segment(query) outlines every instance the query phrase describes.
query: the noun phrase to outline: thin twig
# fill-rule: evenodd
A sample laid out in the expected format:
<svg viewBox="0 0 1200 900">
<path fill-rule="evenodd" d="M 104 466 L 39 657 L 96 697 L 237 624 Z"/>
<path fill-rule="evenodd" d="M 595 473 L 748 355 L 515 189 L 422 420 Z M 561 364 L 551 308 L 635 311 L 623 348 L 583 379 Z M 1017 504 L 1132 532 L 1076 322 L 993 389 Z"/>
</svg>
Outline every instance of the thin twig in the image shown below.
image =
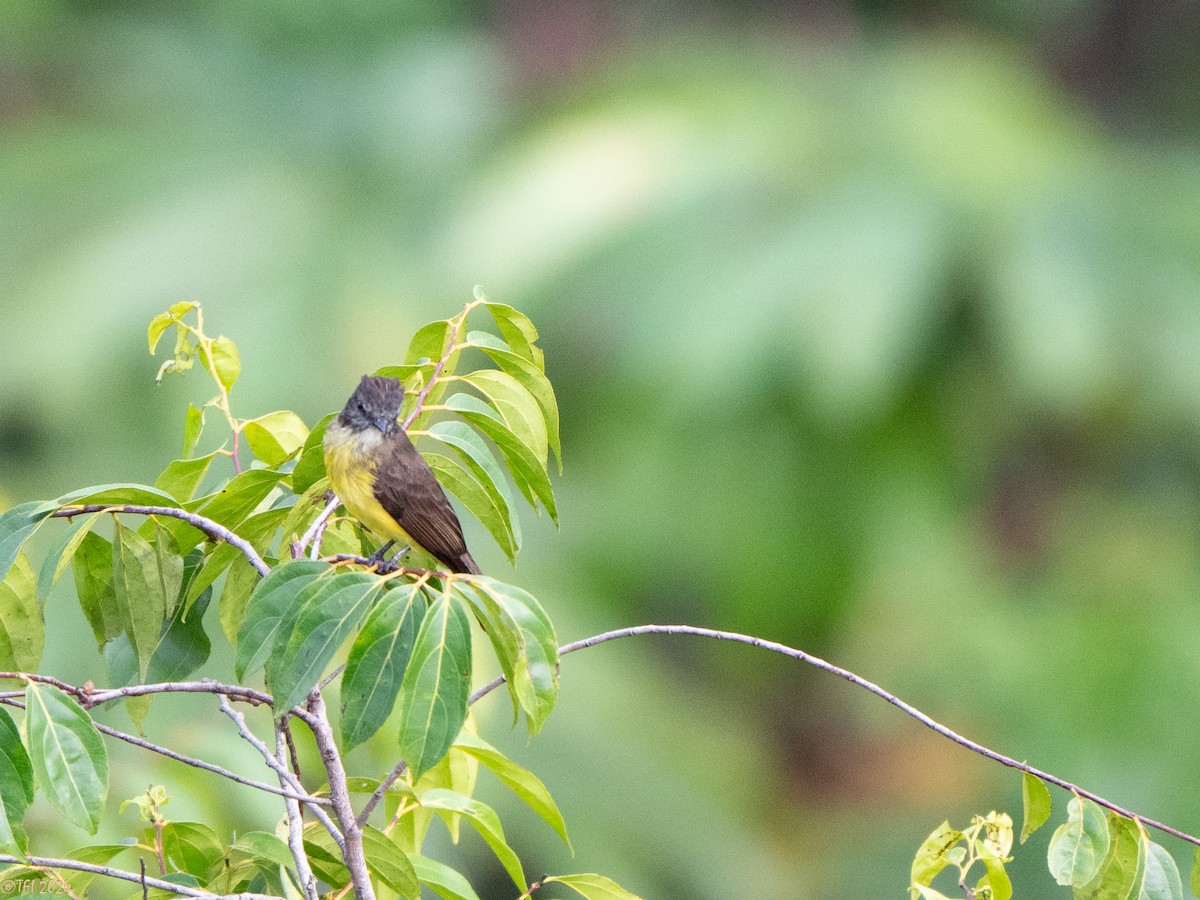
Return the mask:
<svg viewBox="0 0 1200 900">
<path fill-rule="evenodd" d="M 360 826 L 365 825 L 371 813 L 383 797 L 386 792 L 407 769 L 407 763 L 401 759 L 397 764 L 372 793 L 357 817 L 357 821 Z"/>
<path fill-rule="evenodd" d="M 463 310 L 453 321 L 450 332 L 447 348 L 436 364 L 427 382 L 418 394 L 417 399 L 412 409 L 401 425 L 407 433 L 408 428 L 419 414 L 426 398 L 433 385 L 437 380 L 450 357 L 458 348 L 456 344 L 459 329 L 464 325 L 469 312 L 478 305 L 480 301 L 474 301 L 465 305 Z"/>
<path fill-rule="evenodd" d="M 258 750 L 269 767 L 275 771 L 280 780 L 281 787 L 289 787 L 298 794 L 305 794 L 302 787 L 286 766 L 279 762 L 272 751 L 250 731 L 241 712 L 234 710 L 226 697 L 221 695 L 219 699 L 221 711 L 235 722 L 240 736 Z M 317 805 L 308 805 L 315 817 L 324 825 L 340 848 L 344 852 L 345 841 L 341 832 L 321 807 Z"/>
<path fill-rule="evenodd" d="M 0 863 L 26 865 L 41 868 L 63 869 L 87 872 L 123 880 L 137 884 L 144 884 L 149 887 L 166 891 L 172 894 L 196 898 L 200 900 L 216 900 L 223 897 L 227 900 L 279 900 L 279 898 L 257 893 L 242 893 L 230 895 L 219 895 L 171 882 L 106 866 L 96 865 L 75 860 L 35 856 L 20 858 L 6 854 L 0 854 Z"/>
<path fill-rule="evenodd" d="M 327 495 L 329 499 L 321 512 L 293 547 L 293 558 L 298 559 L 302 557 L 306 547 L 313 545 L 313 552 L 309 557 L 314 559 L 319 556 L 320 540 L 328 524 L 329 519 L 340 504 L 339 498 L 330 491 Z"/>
<path fill-rule="evenodd" d="M 331 805 L 331 801 L 327 798 L 311 796 L 305 793 L 298 793 L 245 777 L 208 762 L 181 754 L 168 748 L 151 743 L 135 736 L 117 730 L 98 722 L 93 721 L 94 727 L 102 733 L 185 764 L 217 774 L 240 784 L 308 804 Z"/>
<path fill-rule="evenodd" d="M 162 693 L 206 693 L 225 696 L 257 704 L 273 706 L 273 698 L 267 693 L 238 685 L 231 685 L 208 679 L 201 679 L 194 681 L 153 683 L 141 685 L 131 685 L 119 688 L 101 689 L 93 688 L 85 694 L 86 699 L 84 705 L 89 708 L 118 699 Z M 67 686 L 63 689 L 74 693 L 83 690 Z M 1 677 L 9 673 L 0 673 Z"/>
<path fill-rule="evenodd" d="M 308 705 L 313 721 L 310 726 L 320 755 L 325 767 L 334 807 L 344 838 L 344 844 L 341 848 L 343 860 L 350 874 L 357 900 L 374 900 L 375 896 L 363 851 L 362 838 L 362 829 L 357 820 L 350 800 L 344 767 L 326 714 L 324 701 L 319 691 L 315 690 L 309 694 Z"/>
<path fill-rule="evenodd" d="M 883 688 L 851 671 L 800 650 L 775 642 L 742 634 L 686 625 L 642 625 L 611 631 L 565 645 L 558 650 L 560 656 L 616 639 L 639 635 L 657 634 L 670 635 L 682 634 L 746 644 L 793 658 L 840 677 L 883 699 L 938 734 L 976 753 L 1008 767 L 1025 773 L 1086 798 L 1115 813 L 1200 847 L 1200 838 L 1134 812 L 1061 778 L 991 749 L 959 734 Z M 506 678 L 502 675 L 470 694 L 469 703 L 474 703 L 505 683 Z"/>
<path fill-rule="evenodd" d="M 298 803 L 292 799 L 286 799 L 285 806 L 288 822 L 288 845 L 294 860 L 301 888 L 307 900 L 317 900 L 318 896 L 316 881 L 303 846 L 303 825 L 302 814 Z M 285 756 L 289 742 L 285 740 L 283 723 L 278 723 L 276 727 L 276 761 L 285 766 Z"/>
<path fill-rule="evenodd" d="M 188 511 L 172 507 L 129 504 L 89 504 L 87 505 L 68 505 L 50 514 L 51 517 L 70 518 L 77 515 L 98 512 L 108 512 L 150 516 L 159 515 L 180 519 L 196 528 L 215 541 L 224 541 L 242 553 L 259 574 L 265 577 L 270 571 L 269 567 L 249 542 L 227 528 L 212 520 Z"/>
</svg>

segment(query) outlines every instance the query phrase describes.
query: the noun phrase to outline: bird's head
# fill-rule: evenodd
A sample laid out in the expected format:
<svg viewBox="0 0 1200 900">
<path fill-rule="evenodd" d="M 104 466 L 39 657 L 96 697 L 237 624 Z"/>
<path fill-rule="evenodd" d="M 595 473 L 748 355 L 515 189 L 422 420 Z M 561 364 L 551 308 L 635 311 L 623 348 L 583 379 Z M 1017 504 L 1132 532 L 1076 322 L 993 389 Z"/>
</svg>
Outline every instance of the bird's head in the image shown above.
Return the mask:
<svg viewBox="0 0 1200 900">
<path fill-rule="evenodd" d="M 364 376 L 347 402 L 338 419 L 344 424 L 358 432 L 372 427 L 387 436 L 399 429 L 398 419 L 404 396 L 403 386 L 398 379 L 376 376 Z"/>
</svg>

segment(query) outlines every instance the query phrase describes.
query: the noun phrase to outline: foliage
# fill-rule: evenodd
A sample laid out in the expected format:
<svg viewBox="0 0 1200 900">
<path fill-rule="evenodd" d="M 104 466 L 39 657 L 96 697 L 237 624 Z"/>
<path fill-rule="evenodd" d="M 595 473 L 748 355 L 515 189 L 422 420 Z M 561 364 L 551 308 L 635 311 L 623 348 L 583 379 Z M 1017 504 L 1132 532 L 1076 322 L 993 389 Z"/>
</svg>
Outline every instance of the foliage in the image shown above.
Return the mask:
<svg viewBox="0 0 1200 900">
<path fill-rule="evenodd" d="M 1095 802 L 1074 792 L 1068 804 L 1067 820 L 1055 830 L 1048 848 L 1048 868 L 1059 885 L 1070 887 L 1076 900 L 1180 900 L 1186 897 L 1177 865 L 1167 850 L 1151 840 L 1141 820 L 1105 810 Z M 1013 823 L 1007 814 L 992 812 L 986 817 L 976 816 L 968 828 L 959 832 L 944 821 L 926 840 L 913 858 L 911 893 L 913 900 L 949 900 L 947 895 L 933 888 L 930 883 L 946 868 L 958 869 L 958 886 L 969 900 L 1010 900 L 1014 892 L 1004 865 L 1012 860 Z M 1027 773 L 1023 775 L 1024 817 L 1021 844 L 1045 822 L 1050 814 L 1050 797 L 1043 782 Z M 968 872 L 979 861 L 984 871 L 974 886 L 968 886 Z M 1200 854 L 1192 868 L 1191 885 L 1193 893 L 1200 885 Z"/>
<path fill-rule="evenodd" d="M 244 892 L 316 897 L 315 875 L 329 890 L 417 898 L 422 883 L 447 899 L 477 897 L 453 867 L 423 855 L 432 819 L 441 818 L 455 837 L 462 821 L 481 834 L 520 891 L 530 890 L 496 812 L 473 796 L 479 767 L 492 772 L 567 842 L 565 820 L 543 783 L 475 733 L 470 719 L 473 619 L 481 626 L 507 682 L 516 722 L 522 715 L 532 736 L 545 724 L 558 696 L 558 642 L 550 619 L 532 594 L 497 579 L 381 564 L 371 558 L 372 538 L 347 517 L 335 516 L 324 468 L 321 434 L 328 417 L 311 429 L 291 410 L 240 419 L 230 400 L 241 369 L 235 342 L 206 334 L 199 304 L 177 303 L 150 323 L 147 339 L 152 353 L 173 326 L 174 350 L 157 375 L 186 372 L 198 362 L 216 384 L 216 396 L 185 415 L 183 453 L 150 484 L 109 484 L 78 490 L 52 501 L 21 504 L 0 515 L 0 645 L 10 677 L 25 688 L 0 695 L 0 702 L 25 708 L 22 729 L 0 705 L 0 845 L 16 864 L 38 853 L 21 824 L 35 791 L 41 791 L 65 819 L 95 835 L 108 807 L 108 759 L 103 735 L 121 735 L 93 721 L 91 708 L 121 700 L 140 724 L 154 695 L 172 690 L 208 691 L 279 776 L 280 787 L 311 809 L 317 820 L 303 822 L 294 800 L 286 801 L 279 834 L 251 832 L 229 840 L 203 823 L 166 819 L 162 785 L 132 799 L 148 826 L 129 843 L 82 846 L 52 876 L 78 893 L 111 861 L 137 858 L 161 880 L 144 885 L 198 895 Z M 550 479 L 551 453 L 562 469 L 557 404 L 532 322 L 519 311 L 479 295 L 457 315 L 418 330 L 402 363 L 379 371 L 404 380 L 403 424 L 445 484 L 512 559 L 521 547 L 515 495 L 558 522 Z M 78 688 L 36 673 L 45 637 L 38 603 L 71 566 L 77 596 L 115 686 Z M 307 796 L 282 757 L 254 736 L 229 700 L 269 707 L 278 748 L 298 721 L 312 729 L 329 776 L 329 799 Z M 210 604 L 234 649 L 236 675 L 243 683 L 262 672 L 267 690 L 186 679 L 205 671 L 211 644 L 203 616 Z M 396 766 L 387 779 L 345 776 L 339 756 L 377 734 L 391 720 Z M 588 898 L 633 897 L 599 875 L 552 877 Z M 51 520 L 65 529 L 35 571 L 22 546 Z M 223 417 L 232 439 L 206 455 L 194 456 L 213 408 Z M 337 739 L 324 713 L 321 689 L 341 676 Z M 496 333 L 467 328 L 486 313 Z M 138 881 L 140 876 L 106 869 L 102 874 Z M 368 795 L 355 812 L 349 794 Z M 243 441 L 253 459 L 243 464 Z"/>
</svg>

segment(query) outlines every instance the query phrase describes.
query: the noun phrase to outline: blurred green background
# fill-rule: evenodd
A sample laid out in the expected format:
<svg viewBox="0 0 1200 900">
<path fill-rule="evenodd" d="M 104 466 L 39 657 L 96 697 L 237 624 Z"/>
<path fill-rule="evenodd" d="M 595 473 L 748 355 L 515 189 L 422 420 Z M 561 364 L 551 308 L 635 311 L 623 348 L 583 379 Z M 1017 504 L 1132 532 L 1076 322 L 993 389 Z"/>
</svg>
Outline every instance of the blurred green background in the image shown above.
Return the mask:
<svg viewBox="0 0 1200 900">
<path fill-rule="evenodd" d="M 360 374 L 397 361 L 418 325 L 456 313 L 476 283 L 537 321 L 563 415 L 562 531 L 526 516 L 526 548 L 514 573 L 478 527 L 468 533 L 483 568 L 531 589 L 548 608 L 564 641 L 633 623 L 680 622 L 749 632 L 815 652 L 880 683 L 963 733 L 1195 834 L 1200 534 L 1200 153 L 1200 7 L 1182 0 L 662 2 L 599 0 L 403 3 L 273 0 L 180 3 L 4 0 L 0 20 L 0 500 L 9 504 L 103 481 L 149 481 L 178 451 L 184 407 L 211 395 L 199 374 L 155 385 L 143 329 L 151 316 L 179 299 L 203 302 L 208 329 L 238 341 L 245 371 L 233 398 L 242 417 L 292 407 L 310 422 L 341 405 Z M 1019 777 L 949 744 L 851 685 L 747 647 L 662 637 L 609 644 L 565 659 L 561 703 L 541 737 L 510 733 L 502 698 L 484 703 L 482 731 L 542 777 L 561 803 L 579 854 L 572 860 L 540 822 L 483 779 L 530 874 L 600 870 L 646 898 L 901 897 L 914 850 L 937 824 L 1000 808 L 1019 816 Z M 137 816 L 115 805 L 155 780 L 177 799 L 165 812 L 230 828 L 272 827 L 277 808 L 256 795 L 135 752 L 119 754 L 106 839 L 132 833 Z M 158 700 L 146 728 L 151 737 L 255 774 L 254 758 L 200 697 Z M 52 630 L 43 670 L 104 683 L 84 623 L 63 584 L 46 608 Z M 1049 827 L 1019 851 L 1013 877 L 1020 898 L 1065 897 L 1044 869 Z M 482 842 L 467 835 L 461 848 L 482 898 L 516 897 Z M 39 800 L 29 824 L 43 853 L 86 842 Z M 390 768 L 386 743 L 378 739 L 350 760 L 364 774 Z M 1165 841 L 1187 872 L 1190 848 Z"/>
</svg>

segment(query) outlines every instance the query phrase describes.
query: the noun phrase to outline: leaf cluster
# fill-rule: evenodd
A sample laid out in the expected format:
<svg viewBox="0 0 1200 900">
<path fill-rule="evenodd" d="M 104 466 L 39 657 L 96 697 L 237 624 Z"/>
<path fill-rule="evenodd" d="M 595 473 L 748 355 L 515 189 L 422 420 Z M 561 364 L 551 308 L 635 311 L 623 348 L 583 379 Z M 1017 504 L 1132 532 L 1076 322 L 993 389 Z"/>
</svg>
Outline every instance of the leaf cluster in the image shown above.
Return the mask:
<svg viewBox="0 0 1200 900">
<path fill-rule="evenodd" d="M 1066 819 L 1052 834 L 1048 850 L 1048 868 L 1058 884 L 1070 888 L 1076 900 L 1183 900 L 1186 896 L 1177 865 L 1167 850 L 1151 839 L 1142 821 L 1108 811 L 1092 800 L 1072 792 Z M 947 868 L 958 868 L 958 885 L 971 900 L 1010 900 L 1014 893 L 1005 868 L 1013 839 L 1012 819 L 1006 814 L 992 812 L 985 818 L 976 816 L 969 828 L 961 831 L 944 822 L 925 840 L 914 858 L 910 891 L 914 900 L 948 900 L 947 895 L 931 887 L 934 878 Z M 1023 772 L 1024 821 L 1020 837 L 1022 844 L 1049 820 L 1052 799 L 1045 784 L 1035 776 Z M 1191 893 L 1200 892 L 1200 856 L 1198 852 L 1191 876 Z M 976 861 L 983 864 L 983 875 L 969 886 L 967 872 Z"/>
<path fill-rule="evenodd" d="M 96 834 L 108 801 L 108 756 L 90 706 L 120 698 L 140 728 L 155 690 L 122 693 L 122 687 L 180 682 L 205 668 L 210 652 L 209 607 L 234 650 L 237 679 L 264 677 L 276 732 L 313 719 L 324 684 L 341 676 L 336 754 L 385 735 L 398 763 L 388 779 L 353 777 L 327 790 L 369 795 L 359 821 L 339 824 L 358 833 L 374 891 L 416 899 L 423 883 L 444 898 L 477 898 L 469 884 L 456 870 L 421 853 L 431 822 L 441 818 L 456 839 L 462 821 L 481 834 L 520 890 L 531 890 L 495 812 L 473 796 L 479 768 L 491 771 L 567 842 L 566 824 L 544 784 L 476 734 L 468 712 L 473 670 L 472 620 L 481 627 L 507 681 L 515 722 L 523 715 L 531 735 L 543 726 L 558 695 L 558 643 L 552 622 L 532 594 L 496 578 L 375 564 L 374 539 L 330 504 L 321 440 L 330 415 L 311 428 L 287 409 L 245 419 L 234 414 L 231 395 L 242 369 L 234 341 L 206 334 L 200 305 L 180 302 L 152 320 L 147 335 L 151 353 L 174 327 L 174 350 L 157 377 L 201 367 L 217 386 L 214 398 L 186 411 L 182 457 L 170 462 L 151 484 L 106 484 L 11 508 L 0 519 L 0 669 L 24 681 L 24 690 L 0 694 L 0 849 L 20 857 L 32 851 L 21 822 L 39 790 L 67 821 Z M 406 398 L 401 421 L 444 485 L 485 528 L 511 561 L 520 549 L 517 497 L 558 521 L 551 481 L 551 455 L 562 470 L 557 404 L 533 324 L 521 312 L 478 295 L 457 315 L 418 330 L 402 362 L 377 372 L 404 380 Z M 304 893 L 303 866 L 334 891 L 350 886 L 352 861 L 327 815 L 302 823 L 302 854 L 275 835 L 253 832 L 227 843 L 203 823 L 169 821 L 162 812 L 168 797 L 161 785 L 132 800 L 148 824 L 130 843 L 82 847 L 71 858 L 99 866 L 132 853 L 168 881 L 214 893 Z M 115 686 L 100 695 L 36 675 L 44 642 L 42 605 L 69 568 L 79 603 Z M 633 897 L 600 875 L 551 877 L 587 897 Z M 51 520 L 66 526 L 37 569 L 21 548 Z M 220 411 L 232 441 L 198 456 L 207 408 Z M 66 873 L 72 890 L 85 888 L 93 873 Z M 20 726 L 3 703 L 25 707 Z M 494 330 L 468 327 L 486 313 Z M 239 456 L 242 440 L 253 457 L 245 468 Z"/>
</svg>

